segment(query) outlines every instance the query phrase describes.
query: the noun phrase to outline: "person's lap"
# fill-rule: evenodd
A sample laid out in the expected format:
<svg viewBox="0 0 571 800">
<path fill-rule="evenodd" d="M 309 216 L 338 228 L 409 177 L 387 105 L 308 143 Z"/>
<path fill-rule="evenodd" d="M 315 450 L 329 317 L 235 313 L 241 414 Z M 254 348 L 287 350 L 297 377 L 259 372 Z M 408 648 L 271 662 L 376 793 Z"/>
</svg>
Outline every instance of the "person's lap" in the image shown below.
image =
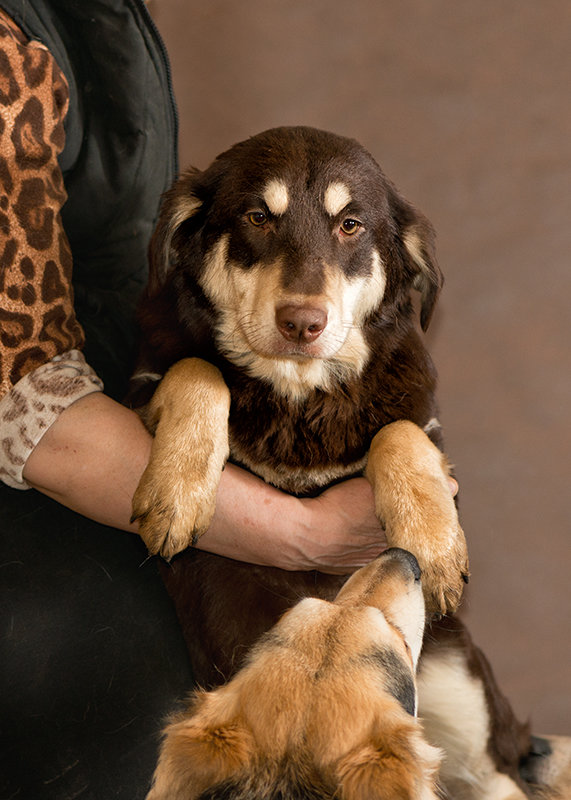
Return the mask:
<svg viewBox="0 0 571 800">
<path fill-rule="evenodd" d="M 23 492 L 0 487 L 0 575 L 1 641 L 0 664 L 0 796 L 39 800 L 77 798 L 144 798 L 155 765 L 160 732 L 165 716 L 178 706 L 192 686 L 191 669 L 172 607 L 160 580 L 155 561 L 147 561 L 145 549 L 138 537 L 93 523 L 33 491 Z"/>
</svg>

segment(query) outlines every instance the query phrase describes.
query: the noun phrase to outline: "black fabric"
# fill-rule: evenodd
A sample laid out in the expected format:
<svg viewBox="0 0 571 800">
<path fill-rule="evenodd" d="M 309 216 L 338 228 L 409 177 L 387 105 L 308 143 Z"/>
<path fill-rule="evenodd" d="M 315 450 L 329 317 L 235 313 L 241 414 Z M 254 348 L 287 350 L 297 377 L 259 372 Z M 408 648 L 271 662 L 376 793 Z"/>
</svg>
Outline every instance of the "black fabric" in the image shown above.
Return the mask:
<svg viewBox="0 0 571 800">
<path fill-rule="evenodd" d="M 0 675 L 0 798 L 26 800 L 108 799 L 135 800 L 146 797 L 157 756 L 160 730 L 167 715 L 178 707 L 193 686 L 187 653 L 154 560 L 147 560 L 144 547 L 138 537 L 90 522 L 34 491 L 20 492 L 0 486 L 0 600 L 1 604 Z"/>
<path fill-rule="evenodd" d="M 76 314 L 86 333 L 85 357 L 104 381 L 107 394 L 120 400 L 124 395 L 134 355 L 135 339 L 134 313 L 136 302 L 147 278 L 147 245 L 157 217 L 161 195 L 176 176 L 177 114 L 170 81 L 170 69 L 162 41 L 141 0 L 0 0 L 0 4 L 29 37 L 40 40 L 49 48 L 64 73 L 70 88 L 70 106 L 66 121 L 66 144 L 60 160 L 68 197 L 61 216 L 73 253 Z"/>
<path fill-rule="evenodd" d="M 23 492 L 0 486 L 0 800 L 144 799 L 157 757 L 160 730 L 165 719 L 192 687 L 191 669 L 174 614 L 153 561 L 147 561 L 144 547 L 137 537 L 95 524 L 33 491 Z M 87 336 L 86 357 L 104 380 L 107 393 L 120 399 L 128 378 L 135 336 L 133 313 L 137 297 L 146 279 L 148 242 L 162 194 L 176 174 L 176 116 L 165 50 L 141 0 L 0 0 L 0 4 L 29 35 L 47 44 L 70 83 L 70 109 L 66 122 L 66 146 L 60 161 L 69 196 L 62 215 L 73 253 L 76 309 Z"/>
</svg>

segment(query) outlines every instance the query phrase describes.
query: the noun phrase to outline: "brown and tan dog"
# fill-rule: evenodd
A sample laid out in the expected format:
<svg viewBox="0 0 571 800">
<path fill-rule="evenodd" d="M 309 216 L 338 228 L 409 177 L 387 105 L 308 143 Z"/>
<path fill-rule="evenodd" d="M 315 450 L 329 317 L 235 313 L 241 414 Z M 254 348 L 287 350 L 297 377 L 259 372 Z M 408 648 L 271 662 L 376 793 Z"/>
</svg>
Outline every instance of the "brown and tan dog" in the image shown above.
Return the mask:
<svg viewBox="0 0 571 800">
<path fill-rule="evenodd" d="M 428 614 L 456 611 L 468 571 L 466 545 L 449 489 L 435 399 L 435 372 L 416 327 L 412 294 L 420 292 L 420 327 L 427 328 L 443 279 L 434 254 L 434 233 L 428 221 L 401 196 L 373 159 L 357 142 L 309 128 L 280 128 L 256 136 L 222 153 L 206 171 L 190 170 L 167 193 L 152 244 L 150 282 L 141 306 L 142 346 L 140 368 L 133 380 L 132 394 L 155 438 L 150 462 L 134 498 L 133 511 L 150 551 L 174 559 L 163 576 L 175 603 L 199 684 L 214 687 L 237 672 L 253 642 L 302 596 L 334 599 L 343 582 L 340 578 L 313 573 L 293 573 L 235 562 L 188 547 L 209 526 L 222 467 L 227 457 L 282 489 L 302 495 L 316 494 L 334 481 L 365 472 L 374 488 L 377 513 L 391 546 L 411 551 L 420 565 Z M 542 748 L 516 720 L 494 682 L 489 666 L 459 622 L 447 618 L 430 629 L 420 670 L 421 696 L 431 742 L 449 749 L 444 770 L 457 798 L 498 800 L 530 797 L 537 770 L 533 750 Z M 474 701 L 457 715 L 442 700 L 451 673 Z M 459 734 L 467 728 L 462 712 L 479 719 L 477 747 Z"/>
<path fill-rule="evenodd" d="M 332 602 L 309 597 L 296 604 L 254 647 L 245 665 L 227 685 L 208 693 L 196 692 L 189 711 L 168 725 L 149 800 L 224 800 L 274 800 L 280 798 L 359 800 L 436 800 L 435 783 L 441 753 L 426 743 L 416 716 L 416 693 L 414 675 L 423 639 L 424 605 L 417 561 L 404 550 L 392 549 L 353 575 Z"/>
<path fill-rule="evenodd" d="M 282 489 L 306 496 L 344 477 L 365 472 L 374 486 L 378 516 L 385 525 L 389 544 L 413 551 L 420 563 L 429 611 L 456 610 L 468 570 L 466 546 L 447 483 L 445 458 L 417 426 L 441 443 L 434 402 L 434 369 L 416 331 L 410 295 L 413 286 L 422 293 L 421 324 L 427 326 L 442 281 L 434 256 L 433 233 L 428 221 L 399 195 L 367 152 L 354 142 L 307 128 L 273 130 L 241 144 L 219 157 L 205 173 L 188 172 L 167 196 L 153 242 L 151 280 L 142 315 L 144 338 L 141 376 L 165 374 L 147 409 L 146 421 L 155 433 L 154 453 L 134 498 L 134 513 L 149 551 L 171 557 L 188 546 L 209 526 L 220 475 L 227 456 Z"/>
</svg>

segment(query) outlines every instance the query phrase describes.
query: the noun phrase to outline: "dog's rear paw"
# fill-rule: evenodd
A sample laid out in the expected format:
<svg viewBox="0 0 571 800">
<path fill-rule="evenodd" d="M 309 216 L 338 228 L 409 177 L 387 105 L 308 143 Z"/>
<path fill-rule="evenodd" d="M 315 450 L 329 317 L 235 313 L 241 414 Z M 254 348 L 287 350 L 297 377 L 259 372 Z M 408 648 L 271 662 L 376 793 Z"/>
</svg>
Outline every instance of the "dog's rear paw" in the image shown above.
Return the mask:
<svg viewBox="0 0 571 800">
<path fill-rule="evenodd" d="M 146 471 L 143 476 L 135 493 L 132 506 L 132 521 L 138 521 L 140 535 L 152 555 L 159 554 L 168 560 L 194 542 L 208 529 L 214 512 L 217 487 L 203 478 L 182 480 L 172 480 L 162 481 L 150 471 Z"/>
</svg>

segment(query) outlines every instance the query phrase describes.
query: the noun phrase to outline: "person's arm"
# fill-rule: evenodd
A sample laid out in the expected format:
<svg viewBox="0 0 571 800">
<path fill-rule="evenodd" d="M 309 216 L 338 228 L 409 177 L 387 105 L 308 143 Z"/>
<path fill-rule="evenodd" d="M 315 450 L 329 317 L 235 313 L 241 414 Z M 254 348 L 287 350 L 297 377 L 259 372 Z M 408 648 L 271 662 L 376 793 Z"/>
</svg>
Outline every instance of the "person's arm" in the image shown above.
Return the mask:
<svg viewBox="0 0 571 800">
<path fill-rule="evenodd" d="M 30 484 L 86 516 L 130 531 L 131 498 L 149 456 L 150 438 L 135 414 L 101 394 L 101 382 L 80 354 L 84 336 L 75 316 L 71 286 L 72 257 L 59 213 L 67 197 L 57 158 L 64 145 L 68 94 L 66 80 L 56 61 L 41 43 L 29 40 L 0 8 L 0 53 L 16 78 L 0 107 L 2 156 L 14 187 L 2 212 L 4 223 L 0 227 L 0 250 L 5 256 L 0 306 L 3 329 L 0 346 L 0 480 L 20 490 Z M 380 531 L 375 519 L 368 485 L 362 480 L 351 486 L 333 490 L 317 500 L 301 501 L 277 491 L 242 470 L 228 466 L 222 475 L 216 515 L 200 546 L 229 556 L 292 569 L 328 568 L 347 572 L 378 553 Z M 33 175 L 37 185 L 35 192 L 24 192 L 21 185 Z M 28 65 L 33 62 L 36 79 L 32 87 L 26 79 Z"/>
<path fill-rule="evenodd" d="M 218 554 L 253 563 L 303 570 L 313 569 L 344 574 L 352 571 L 378 555 L 385 545 L 383 532 L 375 517 L 372 490 L 365 479 L 354 479 L 335 486 L 317 498 L 301 500 L 277 490 L 251 474 L 232 465 L 227 465 L 222 474 L 215 515 L 210 528 L 198 542 L 198 547 Z M 22 476 L 28 483 L 56 500 L 86 516 L 119 529 L 136 532 L 136 524 L 130 523 L 132 497 L 150 454 L 151 438 L 135 413 L 97 391 L 78 400 L 66 409 L 44 435 L 27 460 Z"/>
</svg>

